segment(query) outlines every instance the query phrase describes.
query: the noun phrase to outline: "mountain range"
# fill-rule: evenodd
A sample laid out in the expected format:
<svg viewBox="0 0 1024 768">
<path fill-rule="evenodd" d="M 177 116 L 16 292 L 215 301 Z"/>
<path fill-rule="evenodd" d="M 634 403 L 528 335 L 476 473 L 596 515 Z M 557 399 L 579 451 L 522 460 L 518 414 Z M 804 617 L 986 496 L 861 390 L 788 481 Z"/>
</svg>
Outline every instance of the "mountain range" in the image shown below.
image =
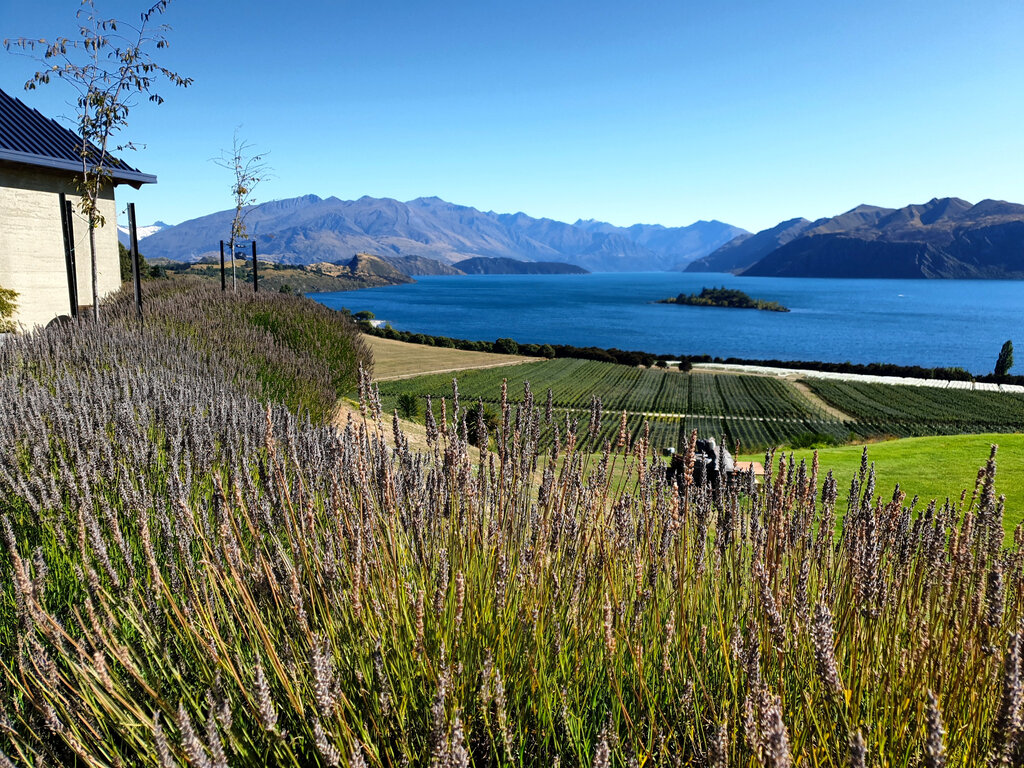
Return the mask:
<svg viewBox="0 0 1024 768">
<path fill-rule="evenodd" d="M 793 219 L 752 235 L 742 235 L 686 267 L 686 271 L 726 271 L 752 276 L 863 278 L 983 278 L 1024 279 L 1024 205 L 987 199 L 974 205 L 960 198 L 943 198 L 895 209 L 863 204 L 838 216 L 816 220 Z"/>
<path fill-rule="evenodd" d="M 431 262 L 458 267 L 460 262 L 477 257 L 532 262 L 562 262 L 590 271 L 646 271 L 682 268 L 691 261 L 702 258 L 739 235 L 749 234 L 744 230 L 719 221 L 699 221 L 685 228 L 643 224 L 625 228 L 590 220 L 572 224 L 518 213 L 500 214 L 446 202 L 434 196 L 404 202 L 386 198 L 363 197 L 354 201 L 306 196 L 256 205 L 247 210 L 246 222 L 261 255 L 280 263 L 342 262 L 361 252 L 375 253 L 412 274 L 436 274 L 442 269 Z M 145 238 L 144 252 L 147 258 L 165 258 L 176 261 L 194 261 L 219 253 L 219 242 L 229 230 L 234 210 L 225 210 L 162 229 Z"/>
<path fill-rule="evenodd" d="M 669 270 L 724 272 L 754 276 L 894 278 L 1024 278 L 1024 206 L 990 199 L 974 204 L 958 198 L 941 198 L 896 209 L 862 204 L 840 215 L 811 221 L 796 217 L 754 234 L 720 221 L 699 221 L 686 227 L 637 224 L 627 228 L 583 218 L 571 224 L 527 215 L 486 212 L 431 197 L 402 202 L 388 198 L 365 197 L 352 201 L 308 196 L 265 203 L 247 210 L 247 225 L 257 240 L 260 256 L 282 264 L 345 263 L 357 253 L 374 253 L 407 275 L 476 273 L 480 274 L 591 271 L 615 272 Z M 218 254 L 220 240 L 229 229 L 233 211 L 226 210 L 169 227 L 159 224 L 140 229 L 147 258 L 189 262 Z"/>
</svg>

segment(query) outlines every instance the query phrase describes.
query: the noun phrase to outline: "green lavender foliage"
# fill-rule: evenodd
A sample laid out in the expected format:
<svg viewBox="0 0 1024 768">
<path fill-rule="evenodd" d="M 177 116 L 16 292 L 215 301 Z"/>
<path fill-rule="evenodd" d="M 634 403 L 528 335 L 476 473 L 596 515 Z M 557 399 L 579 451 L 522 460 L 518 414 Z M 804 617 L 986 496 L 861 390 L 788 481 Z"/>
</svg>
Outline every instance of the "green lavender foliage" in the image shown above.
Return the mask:
<svg viewBox="0 0 1024 768">
<path fill-rule="evenodd" d="M 224 356 L 152 319 L 144 330 L 121 322 L 54 329 L 0 346 L 0 736 L 0 749 L 15 765 L 142 766 L 376 766 L 636 765 L 829 766 L 1010 765 L 1021 757 L 1022 532 L 1004 549 L 994 454 L 985 465 L 973 495 L 938 507 L 877 489 L 867 457 L 844 502 L 831 475 L 772 455 L 763 485 L 741 475 L 716 492 L 681 479 L 677 494 L 644 434 L 618 428 L 604 455 L 581 452 L 578 445 L 608 422 L 597 400 L 580 425 L 569 416 L 550 452 L 536 449 L 547 412 L 527 391 L 517 405 L 502 396 L 489 453 L 467 448 L 466 399 L 435 402 L 428 453 L 414 454 L 397 424 L 386 424 L 375 389 L 362 380 L 365 416 L 337 431 L 256 399 L 236 385 L 241 367 L 224 368 Z"/>
</svg>

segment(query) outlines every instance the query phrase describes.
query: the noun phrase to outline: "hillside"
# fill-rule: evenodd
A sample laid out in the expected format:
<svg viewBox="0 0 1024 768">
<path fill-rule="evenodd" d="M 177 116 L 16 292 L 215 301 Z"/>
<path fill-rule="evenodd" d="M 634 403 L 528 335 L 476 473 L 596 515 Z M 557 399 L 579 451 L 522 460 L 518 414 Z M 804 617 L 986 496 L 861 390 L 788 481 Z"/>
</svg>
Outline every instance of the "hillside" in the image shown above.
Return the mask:
<svg viewBox="0 0 1024 768">
<path fill-rule="evenodd" d="M 402 256 L 391 255 L 382 257 L 400 272 L 408 276 L 445 275 L 449 276 L 463 274 L 458 268 L 440 261 L 420 256 Z"/>
<path fill-rule="evenodd" d="M 464 274 L 490 275 L 511 274 L 588 274 L 587 270 L 575 265 L 558 262 L 545 262 L 541 261 L 531 262 L 505 258 L 493 258 L 473 257 L 456 263 L 456 267 Z"/>
<path fill-rule="evenodd" d="M 260 256 L 284 263 L 338 262 L 361 252 L 373 252 L 385 258 L 423 258 L 450 264 L 474 257 L 570 263 L 591 271 L 638 271 L 666 269 L 706 255 L 743 230 L 718 222 L 698 222 L 690 227 L 670 228 L 642 225 L 627 229 L 589 222 L 570 224 L 520 213 L 504 214 L 482 211 L 431 197 L 402 202 L 387 198 L 363 197 L 354 201 L 308 196 L 259 204 L 248 211 L 247 224 L 257 239 Z M 144 250 L 148 257 L 190 262 L 215 254 L 235 212 L 228 210 L 197 218 L 160 231 L 145 239 Z"/>
<path fill-rule="evenodd" d="M 896 209 L 862 205 L 836 217 L 818 220 L 788 241 L 779 240 L 778 245 L 741 273 L 753 276 L 893 278 L 1024 279 L 1024 206 L 1000 201 L 986 200 L 974 205 L 957 198 L 944 198 Z"/>
<path fill-rule="evenodd" d="M 306 265 L 266 262 L 261 258 L 259 262 L 259 280 L 261 289 L 267 291 L 279 291 L 283 289 L 296 293 L 334 292 L 412 283 L 413 279 L 400 271 L 383 259 L 369 254 L 358 254 L 347 262 L 339 264 L 323 262 Z M 199 277 L 220 284 L 219 260 L 215 262 L 206 259 L 196 263 L 165 263 L 171 275 Z M 235 261 L 235 272 L 237 280 L 250 286 L 253 281 L 251 262 Z M 227 266 L 227 282 L 231 282 L 230 262 Z"/>
<path fill-rule="evenodd" d="M 772 228 L 761 231 L 753 235 L 740 235 L 708 255 L 687 265 L 684 271 L 691 272 L 740 272 L 752 266 L 777 248 L 802 234 L 813 223 L 803 218 L 796 218 L 781 223 Z"/>
</svg>

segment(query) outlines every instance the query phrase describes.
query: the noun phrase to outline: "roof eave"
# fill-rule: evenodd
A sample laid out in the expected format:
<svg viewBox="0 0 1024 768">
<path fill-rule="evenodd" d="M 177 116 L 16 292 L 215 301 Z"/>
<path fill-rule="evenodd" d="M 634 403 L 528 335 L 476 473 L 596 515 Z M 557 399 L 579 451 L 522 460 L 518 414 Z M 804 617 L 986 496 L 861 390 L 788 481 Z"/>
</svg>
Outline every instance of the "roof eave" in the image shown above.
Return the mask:
<svg viewBox="0 0 1024 768">
<path fill-rule="evenodd" d="M 0 161 L 8 162 L 33 167 L 39 167 L 76 173 L 81 173 L 81 165 L 70 161 L 6 149 L 0 149 Z M 125 183 L 137 189 L 144 184 L 157 182 L 157 176 L 140 172 L 112 168 L 109 172 L 114 185 Z"/>
</svg>

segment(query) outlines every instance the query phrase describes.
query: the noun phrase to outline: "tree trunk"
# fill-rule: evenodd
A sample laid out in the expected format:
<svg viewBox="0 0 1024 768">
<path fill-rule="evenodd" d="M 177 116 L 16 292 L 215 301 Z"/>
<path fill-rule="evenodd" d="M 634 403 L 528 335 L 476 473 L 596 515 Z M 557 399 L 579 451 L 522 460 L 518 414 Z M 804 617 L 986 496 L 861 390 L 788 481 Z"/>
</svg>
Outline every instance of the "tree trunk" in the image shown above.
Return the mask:
<svg viewBox="0 0 1024 768">
<path fill-rule="evenodd" d="M 89 219 L 89 232 L 92 294 L 93 306 L 93 317 L 95 321 L 99 321 L 98 271 L 95 232 L 95 214 L 90 210 Z"/>
<path fill-rule="evenodd" d="M 229 242 L 232 271 L 232 288 L 233 292 L 237 292 L 235 259 L 235 243 L 234 236 L 232 236 Z"/>
</svg>

